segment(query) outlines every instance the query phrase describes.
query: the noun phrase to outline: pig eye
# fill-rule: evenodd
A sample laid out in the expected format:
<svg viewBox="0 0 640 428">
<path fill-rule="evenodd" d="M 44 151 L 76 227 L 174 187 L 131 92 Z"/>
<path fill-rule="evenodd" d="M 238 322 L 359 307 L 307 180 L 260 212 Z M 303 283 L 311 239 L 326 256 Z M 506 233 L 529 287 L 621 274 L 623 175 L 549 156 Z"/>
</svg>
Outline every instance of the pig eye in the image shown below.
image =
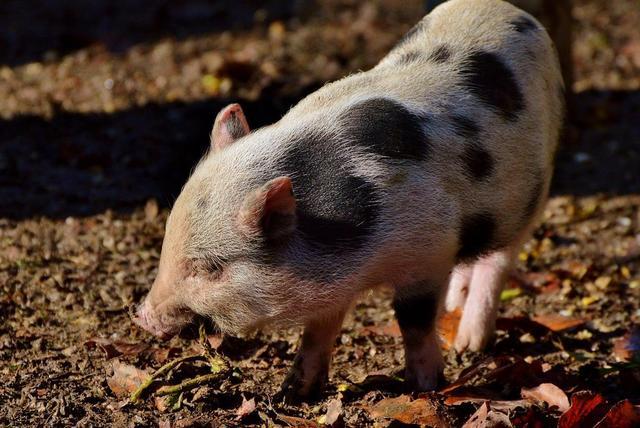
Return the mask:
<svg viewBox="0 0 640 428">
<path fill-rule="evenodd" d="M 222 258 L 218 257 L 208 257 L 198 261 L 196 264 L 198 272 L 209 274 L 217 274 L 221 272 L 226 262 L 226 260 Z"/>
</svg>

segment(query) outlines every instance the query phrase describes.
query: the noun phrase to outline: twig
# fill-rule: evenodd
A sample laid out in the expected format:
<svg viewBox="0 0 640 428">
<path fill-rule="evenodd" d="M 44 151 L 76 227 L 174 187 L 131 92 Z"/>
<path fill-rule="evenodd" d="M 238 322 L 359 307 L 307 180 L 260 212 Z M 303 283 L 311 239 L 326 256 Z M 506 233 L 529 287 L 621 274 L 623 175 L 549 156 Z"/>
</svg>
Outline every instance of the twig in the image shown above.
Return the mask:
<svg viewBox="0 0 640 428">
<path fill-rule="evenodd" d="M 224 373 L 218 372 L 199 376 L 191 379 L 186 380 L 181 383 L 176 385 L 172 385 L 164 386 L 158 389 L 155 393 L 156 395 L 161 396 L 187 391 L 192 389 L 198 386 L 203 385 L 216 380 L 220 378 Z"/>
<path fill-rule="evenodd" d="M 206 359 L 211 369 L 212 373 L 187 380 L 179 384 L 175 385 L 163 386 L 156 391 L 156 395 L 167 395 L 192 389 L 197 386 L 204 384 L 217 379 L 221 377 L 231 370 L 231 364 L 213 349 L 208 341 L 205 330 L 204 323 L 199 326 L 199 333 L 200 343 L 203 349 L 203 355 L 192 355 L 175 359 L 164 365 L 148 377 L 130 396 L 130 403 L 137 403 L 141 395 L 150 387 L 155 380 L 163 376 L 179 364 L 185 361 L 191 360 Z"/>
<path fill-rule="evenodd" d="M 135 404 L 139 399 L 142 393 L 158 378 L 162 376 L 168 372 L 179 364 L 185 361 L 199 359 L 203 357 L 199 355 L 191 355 L 189 356 L 181 357 L 174 360 L 164 365 L 146 379 L 130 396 L 130 401 Z"/>
</svg>

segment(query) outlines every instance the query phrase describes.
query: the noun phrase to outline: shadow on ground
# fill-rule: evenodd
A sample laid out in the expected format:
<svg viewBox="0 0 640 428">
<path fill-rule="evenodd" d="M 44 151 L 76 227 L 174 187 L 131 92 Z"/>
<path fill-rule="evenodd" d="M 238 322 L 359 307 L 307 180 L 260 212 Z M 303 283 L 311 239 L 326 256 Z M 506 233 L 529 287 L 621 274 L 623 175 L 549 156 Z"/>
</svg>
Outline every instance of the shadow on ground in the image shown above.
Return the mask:
<svg viewBox="0 0 640 428">
<path fill-rule="evenodd" d="M 216 112 L 230 101 L 217 99 L 186 104 L 151 105 L 111 114 L 81 114 L 59 113 L 50 120 L 28 116 L 0 122 L 0 217 L 12 218 L 85 216 L 101 212 L 107 209 L 128 210 L 154 197 L 165 207 L 173 202 L 190 171 L 207 148 L 209 132 Z M 587 195 L 599 193 L 616 194 L 640 193 L 640 128 L 631 125 L 640 118 L 640 92 L 590 91 L 577 95 L 574 126 L 578 142 L 567 144 L 559 154 L 553 194 Z M 303 95 L 314 88 L 307 88 L 300 94 L 285 98 L 266 93 L 259 102 L 244 103 L 251 126 L 258 127 L 275 121 Z"/>
<path fill-rule="evenodd" d="M 14 65 L 60 56 L 93 44 L 101 44 L 113 52 L 123 52 L 135 44 L 170 36 L 180 39 L 201 34 L 251 28 L 257 23 L 284 19 L 300 15 L 308 1 L 292 0 L 182 0 L 178 1 L 164 0 L 147 0 L 142 3 L 136 0 L 70 0 L 27 1 L 21 0 L 3 0 L 0 4 L 0 64 Z"/>
</svg>

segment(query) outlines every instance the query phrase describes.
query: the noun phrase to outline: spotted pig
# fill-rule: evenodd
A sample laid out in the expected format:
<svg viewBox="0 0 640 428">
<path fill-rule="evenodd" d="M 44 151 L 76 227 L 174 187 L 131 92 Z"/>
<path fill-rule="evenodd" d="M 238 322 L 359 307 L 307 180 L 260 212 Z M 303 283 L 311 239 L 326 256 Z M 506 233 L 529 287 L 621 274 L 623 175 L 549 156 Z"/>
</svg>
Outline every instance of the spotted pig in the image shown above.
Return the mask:
<svg viewBox="0 0 640 428">
<path fill-rule="evenodd" d="M 442 374 L 443 362 L 433 322 L 442 306 L 464 308 L 454 348 L 480 350 L 493 335 L 499 293 L 521 245 L 527 239 L 546 200 L 563 114 L 563 83 L 557 56 L 547 33 L 534 17 L 501 0 L 451 0 L 436 8 L 409 31 L 377 66 L 326 85 L 300 102 L 277 123 L 251 132 L 241 108 L 234 103 L 220 112 L 213 127 L 210 152 L 199 162 L 175 203 L 167 222 L 157 278 L 135 317 L 138 324 L 161 337 L 173 336 L 196 315 L 209 317 L 225 333 L 247 332 L 265 325 L 304 324 L 304 335 L 284 390 L 303 397 L 319 389 L 327 378 L 332 347 L 350 303 L 364 290 L 386 284 L 396 290 L 393 305 L 403 335 L 406 361 L 405 380 L 416 390 L 433 390 Z"/>
</svg>

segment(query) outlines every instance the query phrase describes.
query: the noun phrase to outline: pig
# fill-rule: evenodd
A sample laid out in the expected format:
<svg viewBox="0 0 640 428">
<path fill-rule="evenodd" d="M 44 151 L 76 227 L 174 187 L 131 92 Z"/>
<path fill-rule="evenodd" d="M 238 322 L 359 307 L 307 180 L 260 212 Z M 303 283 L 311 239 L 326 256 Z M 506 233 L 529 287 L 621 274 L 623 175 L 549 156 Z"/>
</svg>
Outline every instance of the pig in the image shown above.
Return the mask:
<svg viewBox="0 0 640 428">
<path fill-rule="evenodd" d="M 567 89 L 567 103 L 571 104 L 571 89 L 573 81 L 572 36 L 572 0 L 508 0 L 514 5 L 526 11 L 536 17 L 546 28 L 559 53 L 559 58 L 564 81 Z M 424 9 L 428 11 L 447 0 L 426 0 L 424 3 Z"/>
<path fill-rule="evenodd" d="M 210 151 L 201 159 L 176 200 L 167 221 L 157 277 L 134 319 L 139 325 L 160 337 L 171 337 L 196 316 L 209 317 L 223 333 L 247 333 L 263 326 L 301 324 L 305 327 L 297 355 L 281 389 L 290 397 L 307 397 L 321 389 L 327 380 L 332 348 L 350 303 L 364 290 L 384 285 L 395 289 L 393 306 L 404 340 L 406 385 L 416 390 L 433 390 L 442 379 L 444 363 L 434 323 L 442 306 L 464 308 L 454 348 L 480 350 L 492 338 L 500 292 L 520 248 L 537 222 L 547 197 L 563 115 L 563 82 L 558 59 L 548 34 L 534 17 L 502 0 L 450 0 L 422 19 L 373 69 L 354 74 L 327 85 L 303 99 L 274 124 L 251 132 L 241 107 L 234 103 L 218 113 L 212 130 Z"/>
</svg>

